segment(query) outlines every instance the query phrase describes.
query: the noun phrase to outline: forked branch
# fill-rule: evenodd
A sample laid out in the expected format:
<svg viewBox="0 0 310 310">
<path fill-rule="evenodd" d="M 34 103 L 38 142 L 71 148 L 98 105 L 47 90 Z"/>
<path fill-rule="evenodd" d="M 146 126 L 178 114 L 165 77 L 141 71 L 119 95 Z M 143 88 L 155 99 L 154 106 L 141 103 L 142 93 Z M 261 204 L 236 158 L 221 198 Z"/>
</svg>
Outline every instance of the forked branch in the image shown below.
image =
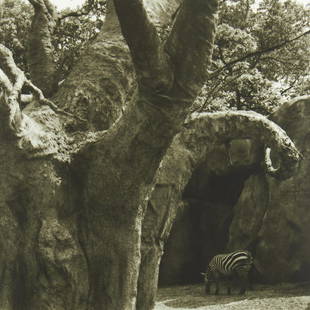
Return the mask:
<svg viewBox="0 0 310 310">
<path fill-rule="evenodd" d="M 184 0 L 178 12 L 174 26 L 166 45 L 166 50 L 171 57 L 171 61 L 175 66 L 175 79 L 178 86 L 191 99 L 196 97 L 207 77 L 207 69 L 210 63 L 213 49 L 213 45 L 215 34 L 215 30 L 216 16 L 218 4 L 217 0 Z"/>
<path fill-rule="evenodd" d="M 189 101 L 196 97 L 207 77 L 207 68 L 211 60 L 215 30 L 215 18 L 218 5 L 217 0 L 184 0 L 176 16 L 176 21 L 165 46 L 161 46 L 155 27 L 150 21 L 143 5 L 143 1 L 137 0 L 128 1 L 114 0 L 116 9 L 120 22 L 123 34 L 129 46 L 139 79 L 142 85 L 154 89 L 154 84 L 158 92 L 165 93 L 161 90 L 173 89 L 172 94 Z"/>
<path fill-rule="evenodd" d="M 138 80 L 141 87 L 151 88 L 157 90 L 158 88 L 161 90 L 168 89 L 172 82 L 171 69 L 169 68 L 168 57 L 163 51 L 157 31 L 154 25 L 150 22 L 142 1 L 138 0 L 125 1 L 121 0 L 114 0 L 114 3 L 121 27 L 122 32 L 126 40 L 130 50 L 137 74 Z"/>
<path fill-rule="evenodd" d="M 4 121 L 4 122 L 12 132 L 18 135 L 21 130 L 23 116 L 20 110 L 18 101 L 20 93 L 26 79 L 24 74 L 15 64 L 11 51 L 4 46 L 0 44 L 0 76 L 1 98 L 1 105 L 3 116 L 8 121 Z"/>
<path fill-rule="evenodd" d="M 34 101 L 35 100 L 39 103 L 48 105 L 54 111 L 65 115 L 70 117 L 76 118 L 83 122 L 86 122 L 86 120 L 73 115 L 59 108 L 50 100 L 46 99 L 41 89 L 34 85 L 31 81 L 27 79 L 23 71 L 18 68 L 15 63 L 11 51 L 4 46 L 0 44 L 0 56 L 1 80 L 2 88 L 6 91 L 4 91 L 8 98 L 7 102 L 16 102 L 16 107 L 14 108 L 15 114 L 18 110 L 20 114 L 19 103 L 22 89 L 24 85 L 28 86 L 32 93 Z M 14 124 L 14 128 L 16 127 Z M 29 98 L 26 99 L 29 100 Z"/>
<path fill-rule="evenodd" d="M 17 146 L 29 157 L 45 156 L 57 153 L 59 148 L 57 142 L 59 138 L 55 132 L 60 131 L 62 126 L 57 126 L 58 122 L 52 122 L 55 127 L 54 133 L 49 126 L 47 131 L 43 123 L 38 123 L 27 114 L 21 111 L 20 104 L 23 98 L 22 91 L 23 86 L 26 85 L 32 91 L 32 96 L 27 96 L 27 101 L 48 105 L 53 110 L 71 117 L 75 117 L 70 114 L 57 108 L 54 103 L 44 97 L 43 92 L 30 81 L 26 77 L 22 70 L 17 67 L 15 63 L 11 52 L 4 46 L 0 44 L 0 118 L 2 126 L 0 127 L 1 133 L 4 133 L 4 137 L 16 137 L 10 141 L 15 142 Z M 50 117 L 56 120 L 59 117 L 54 113 L 49 113 Z M 30 111 L 35 111 L 32 105 Z M 39 106 L 35 106 L 39 109 Z"/>
</svg>

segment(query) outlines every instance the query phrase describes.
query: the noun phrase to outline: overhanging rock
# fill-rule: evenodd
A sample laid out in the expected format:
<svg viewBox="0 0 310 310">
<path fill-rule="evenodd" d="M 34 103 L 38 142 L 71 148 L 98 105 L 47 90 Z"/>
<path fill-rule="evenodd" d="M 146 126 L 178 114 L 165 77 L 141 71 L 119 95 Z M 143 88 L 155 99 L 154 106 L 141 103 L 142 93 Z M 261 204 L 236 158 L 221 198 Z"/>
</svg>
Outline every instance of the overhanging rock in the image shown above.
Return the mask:
<svg viewBox="0 0 310 310">
<path fill-rule="evenodd" d="M 300 158 L 300 154 L 290 139 L 280 127 L 266 118 L 254 112 L 219 112 L 217 113 L 205 113 L 193 115 L 191 119 L 186 123 L 183 131 L 177 135 L 162 162 L 156 177 L 156 184 L 149 202 L 143 225 L 142 240 L 142 259 L 139 282 L 147 289 L 157 284 L 158 267 L 164 244 L 168 237 L 179 207 L 183 205 L 182 196 L 185 188 L 191 178 L 194 171 L 200 166 L 205 164 L 221 172 L 246 166 L 264 167 L 266 171 L 279 179 L 286 179 L 295 172 Z M 275 154 L 277 170 L 267 169 L 264 160 L 264 152 L 267 147 L 271 148 L 273 156 Z M 151 280 L 147 280 L 150 274 L 154 275 Z M 244 156 L 245 162 L 241 161 Z"/>
</svg>

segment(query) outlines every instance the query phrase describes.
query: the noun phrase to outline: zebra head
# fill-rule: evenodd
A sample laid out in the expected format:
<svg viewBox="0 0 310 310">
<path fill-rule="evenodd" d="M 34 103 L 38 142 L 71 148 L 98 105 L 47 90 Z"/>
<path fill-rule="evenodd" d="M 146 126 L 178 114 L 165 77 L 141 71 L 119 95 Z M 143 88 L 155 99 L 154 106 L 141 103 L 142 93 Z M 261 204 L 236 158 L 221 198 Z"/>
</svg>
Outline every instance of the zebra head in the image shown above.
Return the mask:
<svg viewBox="0 0 310 310">
<path fill-rule="evenodd" d="M 207 283 L 210 281 L 210 276 L 208 271 L 204 272 L 206 273 L 201 272 L 201 274 L 204 278 L 204 282 Z"/>
</svg>

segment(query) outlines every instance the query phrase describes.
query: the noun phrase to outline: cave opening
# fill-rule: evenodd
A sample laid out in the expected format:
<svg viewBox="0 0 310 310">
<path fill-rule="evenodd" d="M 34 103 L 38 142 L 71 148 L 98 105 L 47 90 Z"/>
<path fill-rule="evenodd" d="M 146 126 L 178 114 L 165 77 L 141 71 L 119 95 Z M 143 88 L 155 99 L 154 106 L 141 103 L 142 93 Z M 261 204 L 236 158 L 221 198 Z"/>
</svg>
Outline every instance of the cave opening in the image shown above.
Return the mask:
<svg viewBox="0 0 310 310">
<path fill-rule="evenodd" d="M 201 272 L 205 271 L 207 263 L 216 254 L 225 252 L 229 236 L 229 229 L 233 216 L 233 207 L 237 202 L 246 180 L 253 172 L 253 167 L 245 167 L 236 169 L 232 168 L 221 173 L 217 173 L 209 168 L 207 164 L 201 164 L 193 173 L 183 193 L 182 198 L 185 204 L 179 210 L 171 231 L 170 235 L 166 243 L 163 256 L 160 267 L 159 278 L 159 286 L 195 284 L 202 281 Z"/>
</svg>

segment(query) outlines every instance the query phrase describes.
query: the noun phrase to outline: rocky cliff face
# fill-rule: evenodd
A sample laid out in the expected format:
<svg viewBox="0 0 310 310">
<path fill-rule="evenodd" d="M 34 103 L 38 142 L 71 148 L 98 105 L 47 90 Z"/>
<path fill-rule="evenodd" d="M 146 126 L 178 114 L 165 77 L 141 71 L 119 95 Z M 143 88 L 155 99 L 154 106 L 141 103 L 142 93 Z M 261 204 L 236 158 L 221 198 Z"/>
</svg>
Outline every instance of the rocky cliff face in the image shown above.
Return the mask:
<svg viewBox="0 0 310 310">
<path fill-rule="evenodd" d="M 257 265 L 261 272 L 261 279 L 269 282 L 296 280 L 308 280 L 310 273 L 310 213 L 308 209 L 310 200 L 310 179 L 309 175 L 310 167 L 310 97 L 304 97 L 283 105 L 271 118 L 284 129 L 294 142 L 304 157 L 296 173 L 288 179 L 281 181 L 266 175 L 259 166 L 262 159 L 262 145 L 253 139 L 244 137 L 220 144 L 215 145 L 202 164 L 195 168 L 187 185 L 183 192 L 184 208 L 180 211 L 166 246 L 160 270 L 160 284 L 183 283 L 197 281 L 208 260 L 217 253 L 240 248 L 249 248 L 256 257 Z M 277 168 L 277 153 L 272 151 L 271 157 Z"/>
<path fill-rule="evenodd" d="M 297 173 L 290 178 L 281 182 L 264 175 L 252 175 L 247 181 L 237 203 L 234 208 L 234 217 L 230 229 L 228 248 L 250 247 L 253 251 L 266 280 L 270 281 L 297 280 L 309 280 L 310 274 L 310 155 L 310 97 L 284 104 L 271 118 L 283 128 L 292 139 L 304 157 L 300 165 Z"/>
</svg>

